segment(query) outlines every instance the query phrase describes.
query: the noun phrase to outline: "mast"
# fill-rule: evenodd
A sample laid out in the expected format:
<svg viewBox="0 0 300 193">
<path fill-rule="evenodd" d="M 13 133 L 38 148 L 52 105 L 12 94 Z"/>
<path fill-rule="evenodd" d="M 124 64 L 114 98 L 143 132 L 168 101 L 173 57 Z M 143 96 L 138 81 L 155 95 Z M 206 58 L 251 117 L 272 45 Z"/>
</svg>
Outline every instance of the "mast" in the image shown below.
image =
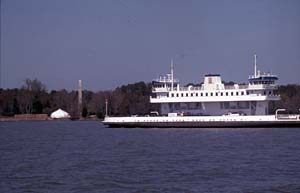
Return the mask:
<svg viewBox="0 0 300 193">
<path fill-rule="evenodd" d="M 254 54 L 254 76 L 256 79 L 257 75 L 257 57 L 255 52 Z"/>
<path fill-rule="evenodd" d="M 171 91 L 175 90 L 174 89 L 174 71 L 173 58 L 171 60 Z"/>
</svg>

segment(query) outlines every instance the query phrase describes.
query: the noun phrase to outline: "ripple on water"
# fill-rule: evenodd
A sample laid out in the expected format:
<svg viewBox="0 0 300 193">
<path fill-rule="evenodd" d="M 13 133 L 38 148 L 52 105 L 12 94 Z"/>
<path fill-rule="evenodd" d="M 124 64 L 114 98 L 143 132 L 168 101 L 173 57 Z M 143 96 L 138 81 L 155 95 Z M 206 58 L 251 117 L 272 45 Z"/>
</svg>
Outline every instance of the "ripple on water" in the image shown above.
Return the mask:
<svg viewBox="0 0 300 193">
<path fill-rule="evenodd" d="M 300 192 L 300 132 L 300 128 L 261 129 L 257 128 L 213 129 L 141 129 L 137 128 L 131 129 L 121 128 L 117 129 L 105 128 L 100 122 L 30 122 L 0 123 L 0 192 L 106 192 L 262 192 Z"/>
</svg>

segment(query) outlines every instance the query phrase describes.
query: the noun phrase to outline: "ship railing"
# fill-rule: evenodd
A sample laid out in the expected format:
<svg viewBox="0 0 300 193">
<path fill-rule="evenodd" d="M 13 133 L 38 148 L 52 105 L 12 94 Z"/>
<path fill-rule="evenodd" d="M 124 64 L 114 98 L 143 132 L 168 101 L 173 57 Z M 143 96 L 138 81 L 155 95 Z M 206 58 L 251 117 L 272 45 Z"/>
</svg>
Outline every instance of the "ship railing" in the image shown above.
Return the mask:
<svg viewBox="0 0 300 193">
<path fill-rule="evenodd" d="M 247 89 L 248 87 L 248 85 L 226 85 L 224 86 L 225 90 L 229 90 L 242 89 Z"/>
<path fill-rule="evenodd" d="M 190 86 L 192 87 L 181 87 L 180 86 L 179 91 L 190 91 L 203 90 L 203 88 L 201 87 L 194 87 Z"/>
<path fill-rule="evenodd" d="M 252 84 L 248 85 L 247 85 L 249 89 L 276 89 L 277 87 L 277 85 L 273 84 L 266 85 L 260 84 L 258 85 Z"/>
<path fill-rule="evenodd" d="M 279 112 L 284 112 L 287 110 L 285 109 L 277 109 L 275 112 L 275 118 L 278 119 L 290 119 L 299 120 L 299 116 L 300 116 L 299 114 L 279 114 Z"/>
<path fill-rule="evenodd" d="M 273 86 L 271 85 L 237 85 L 233 86 L 229 85 L 225 85 L 224 87 L 224 90 L 231 90 L 246 89 L 274 89 L 278 86 L 274 85 Z M 174 86 L 173 91 L 200 91 L 204 90 L 203 87 L 199 86 L 195 87 L 191 86 L 187 87 L 186 86 L 184 87 L 175 87 Z M 155 92 L 167 92 L 172 91 L 171 87 L 152 87 L 152 91 Z M 278 95 L 269 95 L 272 96 L 280 96 Z M 217 89 L 219 90 L 223 90 L 223 89 Z"/>
<path fill-rule="evenodd" d="M 278 116 L 277 114 L 277 119 L 286 119 L 299 120 L 299 115 L 295 114 L 279 114 Z"/>
<path fill-rule="evenodd" d="M 161 78 L 153 79 L 153 81 L 161 83 L 172 83 L 172 79 L 168 78 L 162 78 L 164 77 Z M 175 83 L 179 83 L 179 79 L 175 79 L 174 77 L 173 82 Z"/>
<path fill-rule="evenodd" d="M 224 88 L 225 90 L 229 90 L 246 89 L 276 89 L 277 87 L 277 85 L 247 85 L 241 84 L 243 85 L 225 85 Z M 190 86 L 192 87 L 180 87 L 179 90 L 182 91 L 191 91 L 204 90 L 203 87 L 199 86 L 195 87 Z M 218 89 L 221 90 L 223 89 Z"/>
<path fill-rule="evenodd" d="M 194 90 L 195 91 L 200 90 L 204 90 L 203 87 L 198 87 L 200 86 L 196 87 L 191 87 L 190 90 Z"/>
<path fill-rule="evenodd" d="M 224 88 L 225 90 L 229 90 L 242 89 L 248 89 L 249 86 L 247 85 L 237 85 L 233 86 L 229 85 L 225 85 Z M 190 86 L 192 87 L 180 87 L 180 91 L 193 91 L 204 90 L 202 86 L 198 86 L 196 87 Z M 221 90 L 223 89 L 219 89 L 217 90 Z"/>
<path fill-rule="evenodd" d="M 258 76 L 256 75 L 251 75 L 250 74 L 249 79 L 254 79 L 260 77 L 277 77 L 277 75 L 269 73 L 261 72 Z"/>
<path fill-rule="evenodd" d="M 152 91 L 155 92 L 167 92 L 171 90 L 171 88 L 167 87 L 152 87 Z"/>
</svg>

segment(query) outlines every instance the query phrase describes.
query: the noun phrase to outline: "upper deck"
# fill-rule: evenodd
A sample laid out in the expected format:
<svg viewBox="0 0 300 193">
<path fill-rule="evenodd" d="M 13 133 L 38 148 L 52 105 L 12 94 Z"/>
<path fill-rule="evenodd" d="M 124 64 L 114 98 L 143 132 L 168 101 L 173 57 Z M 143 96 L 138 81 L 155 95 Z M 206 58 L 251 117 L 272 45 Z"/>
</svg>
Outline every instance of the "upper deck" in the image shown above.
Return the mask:
<svg viewBox="0 0 300 193">
<path fill-rule="evenodd" d="M 277 88 L 277 85 L 273 84 L 266 85 L 262 84 L 247 84 L 249 85 L 241 84 L 236 84 L 232 85 L 223 85 L 225 86 L 221 89 L 214 89 L 219 91 L 222 90 L 262 90 L 269 90 L 267 89 L 273 90 Z M 172 87 L 152 87 L 152 92 L 155 93 L 167 92 L 174 91 L 205 91 L 206 89 L 202 86 L 176 86 L 178 87 L 174 87 L 172 91 L 171 88 Z"/>
<path fill-rule="evenodd" d="M 151 104 L 152 103 L 185 102 L 203 102 L 226 101 L 260 101 L 279 100 L 280 96 L 275 94 L 274 91 L 277 87 L 274 81 L 278 80 L 277 76 L 270 73 L 264 73 L 257 70 L 256 59 L 256 54 L 255 57 L 255 65 L 254 75 L 249 76 L 248 84 L 241 84 L 225 85 L 222 81 L 220 74 L 209 74 L 205 75 L 204 80 L 202 84 L 196 86 L 192 85 L 186 86 L 180 86 L 179 81 L 173 77 L 173 65 L 172 67 L 171 74 L 169 74 L 165 77 L 161 77 L 152 82 L 152 90 L 153 94 L 150 99 Z"/>
</svg>

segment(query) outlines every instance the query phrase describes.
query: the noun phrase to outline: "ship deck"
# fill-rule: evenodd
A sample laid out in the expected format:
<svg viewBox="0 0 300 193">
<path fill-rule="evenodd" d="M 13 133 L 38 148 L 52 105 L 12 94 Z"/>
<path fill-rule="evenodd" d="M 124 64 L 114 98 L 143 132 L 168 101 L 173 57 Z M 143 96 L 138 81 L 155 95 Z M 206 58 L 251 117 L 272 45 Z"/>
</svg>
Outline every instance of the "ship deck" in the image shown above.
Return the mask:
<svg viewBox="0 0 300 193">
<path fill-rule="evenodd" d="M 228 116 L 178 116 L 172 117 L 162 116 L 150 117 L 146 116 L 138 117 L 106 117 L 102 123 L 111 127 L 156 127 L 160 128 L 185 127 L 189 128 L 214 127 L 300 127 L 300 120 L 299 115 L 277 116 L 273 115 L 253 116 L 248 116 L 232 115 Z"/>
</svg>

